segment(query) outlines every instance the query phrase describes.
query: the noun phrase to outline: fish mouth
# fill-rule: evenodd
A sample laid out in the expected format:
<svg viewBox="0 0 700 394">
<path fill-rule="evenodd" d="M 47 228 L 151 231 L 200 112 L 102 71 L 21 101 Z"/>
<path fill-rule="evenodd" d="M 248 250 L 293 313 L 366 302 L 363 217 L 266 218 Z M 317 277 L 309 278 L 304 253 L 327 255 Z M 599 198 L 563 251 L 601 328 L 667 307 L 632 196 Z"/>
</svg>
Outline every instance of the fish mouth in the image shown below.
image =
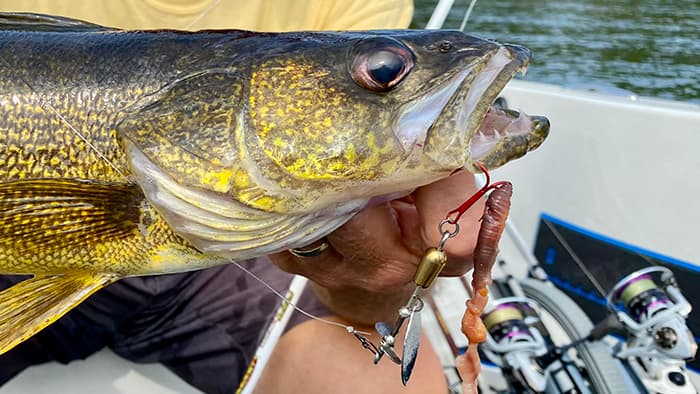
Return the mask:
<svg viewBox="0 0 700 394">
<path fill-rule="evenodd" d="M 490 52 L 488 59 L 480 63 L 473 63 L 436 89 L 427 99 L 410 104 L 399 118 L 397 135 L 405 150 L 422 149 L 426 156 L 443 169 L 450 172 L 462 166 L 472 172 L 481 172 L 480 164 L 489 169 L 494 169 L 538 147 L 549 134 L 549 121 L 543 117 L 527 115 L 521 112 L 494 107 L 494 102 L 507 83 L 519 72 L 526 72 L 530 57 L 530 50 L 520 46 L 505 44 Z"/>
<path fill-rule="evenodd" d="M 458 124 L 465 124 L 469 133 L 469 148 L 467 164 L 474 171 L 480 171 L 479 163 L 490 169 L 494 169 L 539 147 L 548 135 L 550 126 L 548 119 L 541 116 L 529 116 L 522 112 L 498 107 L 493 104 L 505 86 L 518 72 L 525 73 L 530 59 L 530 51 L 523 47 L 505 44 L 489 60 L 479 74 L 471 83 L 468 95 L 460 112 Z"/>
<path fill-rule="evenodd" d="M 530 116 L 521 111 L 503 108 L 492 105 L 487 112 L 477 132 L 472 138 L 470 145 L 470 151 L 473 162 L 479 162 L 489 169 L 497 168 L 509 161 L 519 157 L 541 145 L 548 135 L 550 126 L 548 119 L 542 116 Z"/>
</svg>

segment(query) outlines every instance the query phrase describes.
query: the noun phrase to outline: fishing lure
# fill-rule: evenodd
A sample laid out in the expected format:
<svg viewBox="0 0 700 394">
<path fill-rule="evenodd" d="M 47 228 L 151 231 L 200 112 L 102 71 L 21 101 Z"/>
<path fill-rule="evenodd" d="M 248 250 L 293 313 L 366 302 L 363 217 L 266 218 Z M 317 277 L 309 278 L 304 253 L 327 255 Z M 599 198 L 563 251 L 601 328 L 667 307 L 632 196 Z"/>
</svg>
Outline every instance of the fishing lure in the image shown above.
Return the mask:
<svg viewBox="0 0 700 394">
<path fill-rule="evenodd" d="M 378 363 L 386 354 L 394 363 L 401 365 L 402 384 L 406 385 L 411 375 L 417 356 L 422 330 L 422 318 L 420 313 L 425 305 L 420 295 L 421 291 L 429 288 L 447 263 L 447 256 L 443 248 L 448 239 L 455 237 L 460 230 L 458 221 L 464 213 L 489 191 L 493 191 L 487 201 L 480 229 L 474 256 L 474 278 L 472 285 L 477 291 L 472 303 L 468 303 L 462 327 L 471 343 L 483 342 L 485 338 L 485 331 L 479 317 L 488 300 L 486 287 L 490 282 L 490 273 L 496 258 L 498 245 L 510 207 L 510 197 L 512 193 L 512 185 L 505 181 L 490 183 L 490 176 L 484 165 L 478 164 L 487 179 L 485 185 L 458 207 L 447 213 L 445 219 L 440 222 L 438 228 L 441 234 L 441 239 L 437 246 L 428 248 L 423 255 L 414 277 L 415 288 L 407 303 L 399 309 L 397 321 L 392 325 L 382 322 L 376 323 L 375 329 L 381 336 L 380 344 L 376 346 L 360 333 L 349 331 L 360 341 L 363 346 L 374 354 L 374 364 Z M 398 356 L 394 348 L 397 334 L 408 319 L 408 326 L 404 340 L 402 357 Z"/>
<path fill-rule="evenodd" d="M 462 392 L 466 394 L 478 394 L 477 381 L 481 367 L 477 345 L 485 341 L 487 334 L 481 316 L 488 302 L 488 287 L 491 283 L 491 270 L 496 260 L 498 252 L 498 244 L 502 235 L 510 209 L 510 201 L 512 194 L 512 185 L 508 182 L 499 182 L 500 185 L 496 186 L 487 201 L 476 244 L 474 258 L 474 271 L 472 281 L 473 296 L 466 304 L 466 310 L 461 323 L 461 330 L 467 337 L 470 345 L 465 355 L 458 357 L 455 363 L 463 381 Z"/>
</svg>

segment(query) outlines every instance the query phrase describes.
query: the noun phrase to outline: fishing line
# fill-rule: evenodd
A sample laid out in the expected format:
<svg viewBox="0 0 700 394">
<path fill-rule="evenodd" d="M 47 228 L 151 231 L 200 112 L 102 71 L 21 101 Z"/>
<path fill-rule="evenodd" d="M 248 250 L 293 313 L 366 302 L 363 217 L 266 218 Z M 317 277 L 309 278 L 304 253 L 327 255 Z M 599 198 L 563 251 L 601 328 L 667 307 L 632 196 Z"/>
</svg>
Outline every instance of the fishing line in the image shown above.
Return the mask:
<svg viewBox="0 0 700 394">
<path fill-rule="evenodd" d="M 42 96 L 26 79 L 21 76 L 17 77 L 29 88 L 31 92 L 35 94 L 39 97 L 41 106 L 44 110 L 47 110 L 56 116 L 76 135 L 117 173 L 123 178 L 127 176 L 95 146 L 81 133 L 51 104 L 44 101 Z M 197 16 L 186 26 L 182 29 L 186 30 L 199 21 L 212 10 L 221 3 L 221 0 L 217 0 L 213 2 Z M 9 69 L 14 69 L 3 57 L 2 60 Z"/>
<path fill-rule="evenodd" d="M 59 113 L 50 103 L 46 103 L 49 109 L 63 122 L 82 140 L 100 157 L 112 167 L 121 177 L 126 178 L 125 174 L 120 171 L 117 167 L 84 136 Z"/>
<path fill-rule="evenodd" d="M 270 291 L 284 303 L 290 306 L 303 315 L 311 319 L 324 323 L 342 328 L 351 333 L 358 333 L 366 335 L 371 335 L 371 333 L 357 330 L 353 327 L 321 318 L 303 310 L 294 303 L 290 302 L 287 298 L 276 290 L 262 279 L 246 268 L 234 260 L 230 260 L 230 262 L 261 284 Z M 187 25 L 182 29 L 188 30 L 218 5 L 221 3 L 221 0 L 216 0 L 205 9 Z"/>
<path fill-rule="evenodd" d="M 29 90 L 39 98 L 41 106 L 44 110 L 47 110 L 55 115 L 74 133 L 85 143 L 116 172 L 122 177 L 126 178 L 125 174 L 120 171 L 117 166 L 113 163 L 83 135 L 65 119 L 62 115 L 54 106 L 49 103 L 44 101 L 42 95 L 24 78 L 21 75 L 17 77 L 30 89 Z M 14 69 L 4 58 L 0 57 L 5 65 L 10 69 Z"/>
<path fill-rule="evenodd" d="M 187 25 L 182 29 L 184 30 L 188 30 L 203 17 L 206 15 L 220 3 L 221 3 L 221 0 L 217 0 L 213 2 L 197 16 Z"/>
<path fill-rule="evenodd" d="M 358 330 L 351 326 L 344 325 L 340 323 L 324 319 L 316 316 L 303 310 L 294 303 L 288 301 L 288 299 L 259 277 L 249 270 L 234 260 L 229 261 L 236 266 L 261 284 L 268 289 L 285 303 L 293 307 L 297 311 L 310 318 L 324 323 L 340 327 L 351 333 L 357 333 L 371 336 L 371 333 Z"/>
<path fill-rule="evenodd" d="M 606 297 L 606 292 L 592 274 L 587 268 L 583 262 L 573 250 L 568 243 L 561 235 L 555 227 L 550 224 L 547 220 L 543 220 L 543 222 L 548 228 L 570 256 L 593 285 L 602 297 Z"/>
</svg>

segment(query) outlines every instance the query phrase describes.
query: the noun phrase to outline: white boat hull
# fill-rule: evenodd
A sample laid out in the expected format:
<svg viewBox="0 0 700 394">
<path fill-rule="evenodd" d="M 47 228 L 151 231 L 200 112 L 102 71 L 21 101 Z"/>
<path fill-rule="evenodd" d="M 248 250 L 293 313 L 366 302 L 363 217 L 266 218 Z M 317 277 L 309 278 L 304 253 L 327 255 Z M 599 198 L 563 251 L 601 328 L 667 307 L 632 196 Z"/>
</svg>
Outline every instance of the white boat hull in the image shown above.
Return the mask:
<svg viewBox="0 0 700 394">
<path fill-rule="evenodd" d="M 493 172 L 494 179 L 508 179 L 515 185 L 511 217 L 527 241 L 534 241 L 541 213 L 545 213 L 608 237 L 692 264 L 700 264 L 700 201 L 700 106 L 671 101 L 613 96 L 567 89 L 556 86 L 522 81 L 512 81 L 503 92 L 509 107 L 523 110 L 529 114 L 544 114 L 552 121 L 549 139 L 538 149 L 517 162 Z"/>
</svg>

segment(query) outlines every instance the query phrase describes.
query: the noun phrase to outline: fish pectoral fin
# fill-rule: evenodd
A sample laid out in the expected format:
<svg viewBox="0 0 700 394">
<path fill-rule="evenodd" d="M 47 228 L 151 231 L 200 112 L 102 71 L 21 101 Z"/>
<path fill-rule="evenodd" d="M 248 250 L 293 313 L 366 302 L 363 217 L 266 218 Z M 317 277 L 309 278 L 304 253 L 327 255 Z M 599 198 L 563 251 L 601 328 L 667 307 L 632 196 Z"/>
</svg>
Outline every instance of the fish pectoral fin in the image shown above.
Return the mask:
<svg viewBox="0 0 700 394">
<path fill-rule="evenodd" d="M 61 275 L 47 276 L 39 276 L 26 280 L 0 292 L 0 354 L 7 352 L 15 346 L 32 336 L 58 319 L 89 296 L 98 290 L 119 279 L 116 274 L 92 273 L 82 272 Z"/>
<path fill-rule="evenodd" d="M 76 19 L 64 17 L 33 13 L 8 13 L 2 12 L 0 15 L 0 30 L 36 31 L 59 32 L 80 32 L 116 30 Z"/>
<path fill-rule="evenodd" d="M 103 242 L 116 240 L 132 236 L 138 229 L 140 221 L 140 206 L 145 198 L 139 187 L 135 184 L 91 181 L 76 179 L 46 179 L 21 180 L 0 183 L 0 248 L 13 249 L 22 252 L 40 251 L 47 253 L 72 247 L 92 247 Z"/>
</svg>

